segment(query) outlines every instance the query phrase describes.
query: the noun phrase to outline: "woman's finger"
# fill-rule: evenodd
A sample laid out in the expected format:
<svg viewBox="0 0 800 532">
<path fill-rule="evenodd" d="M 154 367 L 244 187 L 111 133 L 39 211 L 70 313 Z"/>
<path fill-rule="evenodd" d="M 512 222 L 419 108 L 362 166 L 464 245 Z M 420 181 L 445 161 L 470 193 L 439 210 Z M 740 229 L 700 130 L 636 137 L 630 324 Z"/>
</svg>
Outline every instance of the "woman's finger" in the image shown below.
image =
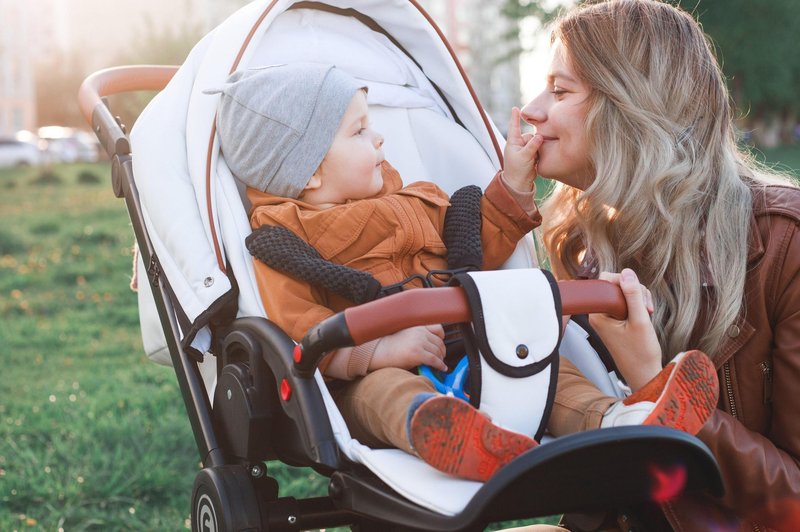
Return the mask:
<svg viewBox="0 0 800 532">
<path fill-rule="evenodd" d="M 619 281 L 620 275 L 619 273 L 615 273 L 603 271 L 601 271 L 598 276 L 598 279 L 609 282 L 619 285 Z"/>
<path fill-rule="evenodd" d="M 649 321 L 650 314 L 647 309 L 645 301 L 646 296 L 638 279 L 634 271 L 625 267 L 620 274 L 619 283 L 626 301 L 628 309 L 628 322 L 634 322 Z"/>
</svg>

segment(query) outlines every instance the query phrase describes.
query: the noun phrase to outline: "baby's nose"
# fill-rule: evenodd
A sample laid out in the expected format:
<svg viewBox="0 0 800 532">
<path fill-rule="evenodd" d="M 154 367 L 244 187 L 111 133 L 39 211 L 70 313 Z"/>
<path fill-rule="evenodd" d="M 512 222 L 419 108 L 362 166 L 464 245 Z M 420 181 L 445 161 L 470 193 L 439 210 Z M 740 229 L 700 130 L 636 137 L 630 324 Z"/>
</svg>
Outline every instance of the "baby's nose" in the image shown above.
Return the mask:
<svg viewBox="0 0 800 532">
<path fill-rule="evenodd" d="M 384 144 L 384 140 L 385 140 L 382 134 L 376 132 L 375 135 L 375 143 L 376 147 L 380 147 Z"/>
</svg>

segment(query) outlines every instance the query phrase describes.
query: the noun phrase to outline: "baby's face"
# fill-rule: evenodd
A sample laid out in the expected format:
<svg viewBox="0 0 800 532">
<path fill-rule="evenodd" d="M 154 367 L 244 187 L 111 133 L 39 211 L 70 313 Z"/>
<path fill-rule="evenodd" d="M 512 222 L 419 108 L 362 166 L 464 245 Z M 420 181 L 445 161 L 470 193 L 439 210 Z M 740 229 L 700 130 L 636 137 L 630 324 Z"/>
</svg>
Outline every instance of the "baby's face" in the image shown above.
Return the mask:
<svg viewBox="0 0 800 532">
<path fill-rule="evenodd" d="M 381 167 L 384 157 L 382 148 L 384 137 L 372 129 L 368 120 L 368 108 L 365 92 L 359 90 L 353 97 L 344 115 L 330 148 L 315 175 L 321 179 L 321 185 L 316 194 L 319 199 L 318 203 L 344 203 L 348 200 L 354 200 L 372 197 L 379 193 L 383 185 Z"/>
</svg>

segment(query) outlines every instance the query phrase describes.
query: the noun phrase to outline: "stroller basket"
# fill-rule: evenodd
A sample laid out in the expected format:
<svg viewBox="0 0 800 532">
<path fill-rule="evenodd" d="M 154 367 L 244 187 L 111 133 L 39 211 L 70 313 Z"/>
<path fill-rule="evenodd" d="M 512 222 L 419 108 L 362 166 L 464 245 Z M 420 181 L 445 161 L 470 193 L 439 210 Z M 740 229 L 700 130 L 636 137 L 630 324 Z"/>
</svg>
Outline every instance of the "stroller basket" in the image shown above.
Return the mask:
<svg viewBox="0 0 800 532">
<path fill-rule="evenodd" d="M 640 426 L 598 430 L 556 439 L 518 457 L 484 484 L 452 479 L 447 485 L 462 501 L 441 511 L 421 503 L 351 457 L 341 448 L 341 427 L 329 414 L 323 382 L 316 369 L 316 356 L 336 347 L 373 339 L 416 324 L 470 321 L 470 311 L 461 287 L 410 290 L 352 308 L 322 323 L 299 361 L 294 357 L 295 344 L 282 330 L 258 313 L 235 315 L 237 282 L 230 267 L 223 271 L 233 288 L 197 316 L 189 317 L 175 289 L 176 279 L 154 244 L 147 215 L 134 176 L 131 147 L 125 126 L 113 115 L 103 98 L 123 91 L 161 91 L 179 71 L 175 66 L 129 66 L 100 71 L 86 79 L 79 93 L 80 107 L 112 161 L 112 186 L 117 197 L 124 198 L 132 222 L 146 277 L 138 282 L 149 285 L 203 465 L 195 481 L 192 498 L 192 530 L 212 526 L 217 530 L 296 530 L 342 526 L 431 530 L 475 530 L 495 521 L 552 515 L 565 512 L 622 511 L 657 500 L 659 472 L 679 467 L 686 471 L 685 491 L 721 494 L 722 486 L 717 464 L 708 449 L 696 438 L 670 429 Z M 622 317 L 627 312 L 619 289 L 599 281 L 558 282 L 564 315 L 603 311 Z M 330 478 L 328 496 L 306 499 L 279 497 L 277 481 L 269 477 L 265 461 L 275 459 L 291 465 L 311 467 Z M 212 379 L 204 378 L 202 351 L 196 347 L 203 330 L 210 331 L 205 360 L 211 360 Z M 254 19 L 277 2 L 255 2 L 242 10 Z M 390 8 L 422 11 L 416 3 L 395 1 Z M 353 5 L 380 10 L 389 4 L 364 0 Z M 457 103 L 450 106 L 464 124 L 472 120 Z M 316 9 L 317 3 L 302 2 L 303 9 Z M 486 140 L 487 154 L 497 141 Z M 339 11 L 349 2 L 335 2 Z M 286 10 L 291 1 L 277 3 Z M 485 138 L 494 138 L 491 127 Z"/>
</svg>

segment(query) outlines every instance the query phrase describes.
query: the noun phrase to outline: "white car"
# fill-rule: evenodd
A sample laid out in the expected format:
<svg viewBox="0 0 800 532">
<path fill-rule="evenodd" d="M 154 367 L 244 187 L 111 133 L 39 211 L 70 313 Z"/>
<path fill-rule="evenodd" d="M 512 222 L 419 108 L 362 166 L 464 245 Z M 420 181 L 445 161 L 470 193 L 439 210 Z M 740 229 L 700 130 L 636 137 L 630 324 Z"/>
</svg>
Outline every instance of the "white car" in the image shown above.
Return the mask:
<svg viewBox="0 0 800 532">
<path fill-rule="evenodd" d="M 38 129 L 38 136 L 40 140 L 40 145 L 49 163 L 56 163 L 95 162 L 99 157 L 99 145 L 91 133 L 68 127 L 58 126 L 46 126 Z"/>
<path fill-rule="evenodd" d="M 0 138 L 0 167 L 34 166 L 41 163 L 41 153 L 37 146 L 30 143 L 11 138 Z"/>
</svg>

